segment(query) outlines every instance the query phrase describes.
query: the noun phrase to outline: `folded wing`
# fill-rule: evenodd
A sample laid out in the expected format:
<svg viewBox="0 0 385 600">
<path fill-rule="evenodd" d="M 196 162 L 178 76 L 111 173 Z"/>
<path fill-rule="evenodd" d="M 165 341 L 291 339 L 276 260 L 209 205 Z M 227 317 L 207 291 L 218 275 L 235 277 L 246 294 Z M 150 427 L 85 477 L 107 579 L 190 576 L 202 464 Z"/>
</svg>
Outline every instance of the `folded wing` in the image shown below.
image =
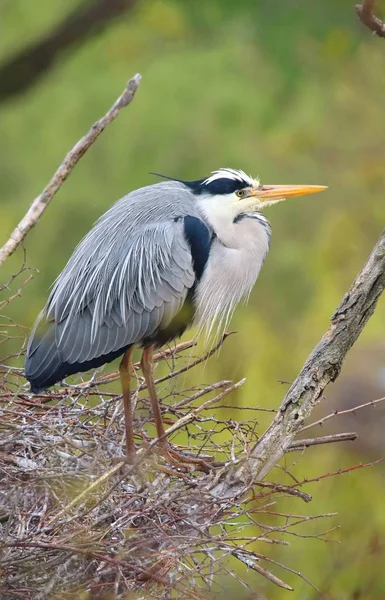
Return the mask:
<svg viewBox="0 0 385 600">
<path fill-rule="evenodd" d="M 114 359 L 130 346 L 152 336 L 157 330 L 165 328 L 182 308 L 189 290 L 194 286 L 195 278 L 191 249 L 185 235 L 183 219 L 174 219 L 168 221 L 143 224 L 126 236 L 116 235 L 107 240 L 100 228 L 92 230 L 80 244 L 56 282 L 46 306 L 36 325 L 27 349 L 26 376 L 35 392 L 50 386 L 71 374 L 99 366 Z"/>
</svg>

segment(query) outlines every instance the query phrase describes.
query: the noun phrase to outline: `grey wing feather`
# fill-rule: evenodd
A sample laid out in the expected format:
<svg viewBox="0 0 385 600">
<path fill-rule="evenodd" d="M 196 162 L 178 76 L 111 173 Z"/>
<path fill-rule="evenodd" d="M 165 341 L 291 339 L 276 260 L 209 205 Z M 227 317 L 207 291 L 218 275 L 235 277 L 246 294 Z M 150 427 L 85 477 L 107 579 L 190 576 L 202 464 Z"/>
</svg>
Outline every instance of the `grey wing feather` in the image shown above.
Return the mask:
<svg viewBox="0 0 385 600">
<path fill-rule="evenodd" d="M 80 246 L 55 284 L 45 310 L 45 318 L 55 323 L 55 339 L 62 361 L 71 363 L 88 361 L 140 341 L 149 336 L 161 325 L 167 325 L 182 306 L 188 291 L 194 284 L 195 278 L 190 249 L 184 235 L 183 221 L 168 220 L 163 222 L 147 223 L 140 225 L 126 237 L 121 237 L 121 232 L 108 240 L 108 247 L 98 244 L 98 240 L 87 240 L 95 230 L 91 231 Z M 92 259 L 86 257 L 89 246 L 85 242 L 95 242 L 98 253 L 91 253 Z"/>
</svg>

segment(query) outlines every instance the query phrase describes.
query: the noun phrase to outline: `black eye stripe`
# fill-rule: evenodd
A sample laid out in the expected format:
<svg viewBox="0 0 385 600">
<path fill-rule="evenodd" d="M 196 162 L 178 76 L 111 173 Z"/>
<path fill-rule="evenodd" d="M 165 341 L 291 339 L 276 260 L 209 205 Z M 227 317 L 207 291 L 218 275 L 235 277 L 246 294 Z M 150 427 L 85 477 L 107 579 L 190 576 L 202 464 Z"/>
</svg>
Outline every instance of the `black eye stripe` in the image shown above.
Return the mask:
<svg viewBox="0 0 385 600">
<path fill-rule="evenodd" d="M 239 190 L 244 188 L 248 185 L 246 182 L 242 182 L 238 180 L 233 180 L 222 178 L 224 179 L 218 179 L 211 182 L 205 185 L 204 188 L 213 194 L 228 194 L 233 193 Z"/>
<path fill-rule="evenodd" d="M 250 183 L 239 179 L 235 180 L 227 178 L 219 178 L 205 184 L 205 180 L 201 180 L 194 182 L 184 182 L 195 194 L 199 195 L 203 193 L 208 193 L 213 195 L 217 195 L 230 194 L 247 187 L 250 187 Z"/>
</svg>

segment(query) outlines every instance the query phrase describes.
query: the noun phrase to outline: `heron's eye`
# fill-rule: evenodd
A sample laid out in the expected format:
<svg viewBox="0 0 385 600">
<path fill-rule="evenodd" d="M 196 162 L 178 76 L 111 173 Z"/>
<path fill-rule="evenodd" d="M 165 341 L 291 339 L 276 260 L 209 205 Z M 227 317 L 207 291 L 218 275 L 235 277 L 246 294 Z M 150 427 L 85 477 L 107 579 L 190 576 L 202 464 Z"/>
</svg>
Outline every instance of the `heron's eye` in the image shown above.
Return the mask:
<svg viewBox="0 0 385 600">
<path fill-rule="evenodd" d="M 240 198 L 244 197 L 245 195 L 245 190 L 239 190 L 236 192 L 236 196 Z"/>
</svg>

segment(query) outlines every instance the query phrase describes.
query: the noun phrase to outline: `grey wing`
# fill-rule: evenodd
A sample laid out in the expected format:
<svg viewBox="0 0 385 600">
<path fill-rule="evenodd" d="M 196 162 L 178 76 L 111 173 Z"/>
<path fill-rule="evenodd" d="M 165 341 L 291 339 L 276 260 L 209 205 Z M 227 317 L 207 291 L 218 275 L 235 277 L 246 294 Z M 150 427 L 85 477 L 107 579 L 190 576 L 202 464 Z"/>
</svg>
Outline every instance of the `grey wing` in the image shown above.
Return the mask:
<svg viewBox="0 0 385 600">
<path fill-rule="evenodd" d="M 128 236 L 115 236 L 103 244 L 98 237 L 99 230 L 84 239 L 56 282 L 43 314 L 43 320 L 51 324 L 49 337 L 59 352 L 61 361 L 68 363 L 83 363 L 111 353 L 149 337 L 160 327 L 166 327 L 182 307 L 189 289 L 193 286 L 195 278 L 190 247 L 184 235 L 183 220 L 174 220 L 143 224 Z M 30 356 L 41 342 L 32 339 L 28 352 Z M 87 258 L 87 251 L 91 255 L 91 259 Z"/>
</svg>

